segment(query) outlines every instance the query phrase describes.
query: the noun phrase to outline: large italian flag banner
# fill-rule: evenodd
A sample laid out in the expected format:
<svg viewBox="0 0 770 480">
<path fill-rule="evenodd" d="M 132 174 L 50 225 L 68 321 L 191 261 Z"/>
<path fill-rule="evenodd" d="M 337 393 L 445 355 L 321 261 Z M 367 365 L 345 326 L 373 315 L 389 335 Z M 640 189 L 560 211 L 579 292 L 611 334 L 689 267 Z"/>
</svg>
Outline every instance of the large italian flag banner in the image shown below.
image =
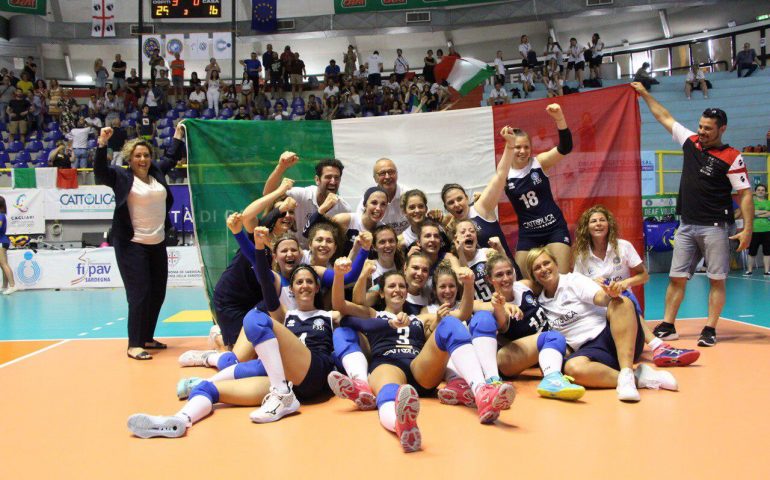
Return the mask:
<svg viewBox="0 0 770 480">
<path fill-rule="evenodd" d="M 445 183 L 460 183 L 469 193 L 482 190 L 492 176 L 505 144 L 497 133 L 506 124 L 529 132 L 534 154 L 550 149 L 558 143 L 557 127 L 544 110 L 552 100 L 561 104 L 573 136 L 574 149 L 560 164 L 549 172 L 554 195 L 573 231 L 581 211 L 600 202 L 617 215 L 622 237 L 630 241 L 642 252 L 640 164 L 640 116 L 635 92 L 626 85 L 547 100 L 539 100 L 494 107 L 475 108 L 442 112 L 329 121 L 245 121 L 187 120 L 189 176 L 196 229 L 200 245 L 207 286 L 211 290 L 237 248 L 224 223 L 229 213 L 241 210 L 260 195 L 264 184 L 282 152 L 288 150 L 298 153 L 301 162 L 286 174 L 299 185 L 314 184 L 314 164 L 321 158 L 335 157 L 345 165 L 340 193 L 352 205 L 357 205 L 365 189 L 374 184 L 372 169 L 376 160 L 385 157 L 392 159 L 398 167 L 400 184 L 405 188 L 420 188 L 428 195 L 430 208 L 441 208 L 440 191 Z M 500 198 L 499 215 L 510 247 L 515 249 L 517 234 L 515 213 L 505 196 Z"/>
</svg>

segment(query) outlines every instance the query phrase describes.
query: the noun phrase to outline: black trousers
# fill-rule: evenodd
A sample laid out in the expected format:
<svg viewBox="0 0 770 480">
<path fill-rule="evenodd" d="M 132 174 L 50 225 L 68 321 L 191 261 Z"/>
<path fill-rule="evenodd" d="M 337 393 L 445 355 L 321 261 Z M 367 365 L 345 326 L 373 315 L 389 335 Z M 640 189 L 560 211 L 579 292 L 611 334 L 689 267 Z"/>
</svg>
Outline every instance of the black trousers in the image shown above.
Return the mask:
<svg viewBox="0 0 770 480">
<path fill-rule="evenodd" d="M 165 299 L 168 275 L 168 261 L 165 243 L 154 245 L 145 245 L 130 241 L 116 241 L 114 245 L 116 258 L 121 276 L 125 287 L 128 305 L 128 348 L 143 347 L 145 343 L 153 340 L 160 310 Z"/>
</svg>

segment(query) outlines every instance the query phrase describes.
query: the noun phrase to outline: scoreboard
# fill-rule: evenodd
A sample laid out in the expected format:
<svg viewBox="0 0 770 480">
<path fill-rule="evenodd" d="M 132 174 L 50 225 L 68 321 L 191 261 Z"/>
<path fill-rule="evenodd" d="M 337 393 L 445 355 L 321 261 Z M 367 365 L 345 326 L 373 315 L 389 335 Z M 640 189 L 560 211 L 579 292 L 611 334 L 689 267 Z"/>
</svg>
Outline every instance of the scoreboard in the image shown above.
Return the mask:
<svg viewBox="0 0 770 480">
<path fill-rule="evenodd" d="M 174 18 L 172 19 L 187 18 L 221 18 L 221 4 L 222 0 L 151 0 L 151 15 L 153 19 Z"/>
</svg>

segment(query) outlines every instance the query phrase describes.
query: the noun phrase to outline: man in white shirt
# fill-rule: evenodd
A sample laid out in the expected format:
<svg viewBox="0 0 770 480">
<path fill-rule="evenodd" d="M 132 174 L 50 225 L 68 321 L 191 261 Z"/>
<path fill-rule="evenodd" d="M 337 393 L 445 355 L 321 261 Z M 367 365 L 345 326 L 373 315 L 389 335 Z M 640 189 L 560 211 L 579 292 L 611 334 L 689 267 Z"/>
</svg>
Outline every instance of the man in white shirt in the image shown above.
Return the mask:
<svg viewBox="0 0 770 480">
<path fill-rule="evenodd" d="M 344 167 L 340 161 L 335 159 L 323 159 L 315 165 L 315 185 L 304 187 L 293 187 L 287 192 L 287 196 L 296 200 L 295 215 L 297 231 L 301 233 L 314 213 L 318 212 L 320 206 L 334 204 L 329 208 L 324 208 L 326 216 L 331 217 L 339 213 L 347 213 L 351 211 L 349 204 L 337 195 Z M 263 191 L 263 196 L 272 193 L 279 186 L 286 171 L 298 162 L 299 158 L 296 153 L 287 151 L 282 154 L 277 165 L 266 181 Z M 308 242 L 304 235 L 298 235 L 298 239 L 302 248 L 307 248 Z"/>
<path fill-rule="evenodd" d="M 327 86 L 323 89 L 323 99 L 326 100 L 330 96 L 335 95 L 339 95 L 340 91 L 338 86 L 335 83 L 334 79 L 329 78 Z"/>
<path fill-rule="evenodd" d="M 100 118 L 96 116 L 96 112 L 92 109 L 88 111 L 88 116 L 85 120 L 86 125 L 91 128 L 94 135 L 98 134 L 103 126 L 103 124 Z"/>
<path fill-rule="evenodd" d="M 495 81 L 495 87 L 490 93 L 487 102 L 489 106 L 496 105 L 500 105 L 509 103 L 509 95 L 507 91 L 503 88 L 503 84 L 499 81 Z"/>
<path fill-rule="evenodd" d="M 274 108 L 273 120 L 279 121 L 288 120 L 289 120 L 289 114 L 283 110 L 283 106 L 281 103 L 277 103 Z"/>
<path fill-rule="evenodd" d="M 392 226 L 398 235 L 408 228 L 409 224 L 400 206 L 400 202 L 401 196 L 404 190 L 398 183 L 398 171 L 394 162 L 387 158 L 381 158 L 375 164 L 373 170 L 373 176 L 375 183 L 385 191 L 388 199 L 388 203 L 386 211 L 381 221 L 382 223 Z M 363 211 L 363 198 L 359 203 L 356 211 Z"/>
<path fill-rule="evenodd" d="M 496 58 L 494 60 L 495 72 L 495 81 L 505 85 L 505 74 L 506 70 L 503 61 L 503 52 L 499 49 L 496 54 Z"/>
<path fill-rule="evenodd" d="M 365 65 L 368 72 L 368 83 L 375 87 L 379 87 L 381 84 L 381 73 L 383 69 L 383 62 L 377 50 L 374 50 L 372 55 L 367 58 Z"/>
<path fill-rule="evenodd" d="M 88 168 L 88 140 L 91 129 L 86 123 L 84 119 L 80 118 L 77 124 L 77 128 L 73 128 L 66 134 L 66 138 L 72 142 L 72 147 L 75 158 L 75 164 L 73 168 Z"/>
<path fill-rule="evenodd" d="M 685 85 L 685 92 L 688 99 L 691 99 L 691 93 L 693 89 L 701 89 L 704 98 L 708 99 L 708 88 L 703 71 L 698 68 L 697 64 L 693 64 L 687 74 Z"/>
<path fill-rule="evenodd" d="M 402 49 L 397 49 L 397 57 L 394 62 L 394 69 L 396 77 L 397 82 L 400 83 L 402 82 L 407 72 L 410 70 L 408 61 L 403 55 Z"/>
<path fill-rule="evenodd" d="M 199 84 L 195 86 L 195 90 L 189 95 L 190 108 L 200 111 L 206 104 L 207 100 L 205 91 L 203 91 L 202 86 Z"/>
</svg>

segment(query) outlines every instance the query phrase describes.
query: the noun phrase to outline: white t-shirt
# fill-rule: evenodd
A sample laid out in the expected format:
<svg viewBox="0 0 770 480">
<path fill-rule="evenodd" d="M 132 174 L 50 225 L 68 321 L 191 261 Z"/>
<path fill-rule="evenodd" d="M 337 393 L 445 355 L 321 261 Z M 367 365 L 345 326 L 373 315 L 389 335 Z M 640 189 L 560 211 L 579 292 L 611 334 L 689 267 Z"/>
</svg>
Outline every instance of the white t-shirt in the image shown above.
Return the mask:
<svg viewBox="0 0 770 480">
<path fill-rule="evenodd" d="M 287 192 L 287 196 L 293 198 L 297 204 L 295 208 L 295 219 L 297 231 L 301 233 L 304 229 L 311 216 L 318 211 L 319 206 L 317 203 L 318 186 L 314 185 L 303 187 L 293 187 Z M 337 214 L 350 212 L 350 207 L 348 203 L 340 197 L 338 197 L 338 202 L 327 214 L 328 217 L 332 217 Z M 308 244 L 308 239 L 301 235 L 297 235 L 301 247 L 306 248 Z"/>
<path fill-rule="evenodd" d="M 563 334 L 568 344 L 573 350 L 577 350 L 585 343 L 597 337 L 605 327 L 607 323 L 605 308 L 594 305 L 593 301 L 594 297 L 601 287 L 588 277 L 578 273 L 570 273 L 568 274 L 560 274 L 559 284 L 553 298 L 546 297 L 544 292 L 540 294 L 539 301 L 546 314 L 550 328 Z"/>
<path fill-rule="evenodd" d="M 698 83 L 700 80 L 704 80 L 705 78 L 703 71 L 699 70 L 694 74 L 693 74 L 692 70 L 689 70 L 687 74 L 686 80 L 687 82 Z"/>
<path fill-rule="evenodd" d="M 505 75 L 505 67 L 502 59 L 498 58 L 495 58 L 494 63 L 496 70 L 496 74 L 499 75 Z"/>
<path fill-rule="evenodd" d="M 533 84 L 534 82 L 534 77 L 532 72 L 530 70 L 530 72 L 521 74 L 521 83 L 524 84 Z"/>
<path fill-rule="evenodd" d="M 189 95 L 189 99 L 191 102 L 195 102 L 202 103 L 206 102 L 206 94 L 202 89 L 200 92 L 194 91 Z"/>
<path fill-rule="evenodd" d="M 530 44 L 528 43 L 523 43 L 518 46 L 519 51 L 524 58 L 526 58 L 528 53 L 531 49 L 532 48 Z"/>
<path fill-rule="evenodd" d="M 577 45 L 568 47 L 568 62 L 572 62 L 577 63 L 584 61 L 583 55 L 584 48 Z"/>
<path fill-rule="evenodd" d="M 72 141 L 72 149 L 84 149 L 88 148 L 88 138 L 91 131 L 91 127 L 84 127 L 82 128 L 75 128 L 71 129 L 69 133 L 66 134 L 66 138 Z"/>
<path fill-rule="evenodd" d="M 325 87 L 323 91 L 323 93 L 324 97 L 326 97 L 339 94 L 339 89 L 340 88 L 335 85 L 330 85 L 326 87 Z"/>
<path fill-rule="evenodd" d="M 605 257 L 601 259 L 594 255 L 590 247 L 588 255 L 577 258 L 575 262 L 574 271 L 593 279 L 601 277 L 611 281 L 620 281 L 631 277 L 631 269 L 637 267 L 643 262 L 631 243 L 622 239 L 618 239 L 618 252 L 615 252 L 613 246 L 609 243 Z"/>
<path fill-rule="evenodd" d="M 502 87 L 499 91 L 495 88 L 493 88 L 489 95 L 489 98 L 507 98 L 508 96 L 508 92 L 503 88 Z"/>
<path fill-rule="evenodd" d="M 403 55 L 398 57 L 397 57 L 394 63 L 394 70 L 396 74 L 405 74 L 409 69 L 409 64 L 407 59 Z"/>
<path fill-rule="evenodd" d="M 135 177 L 127 201 L 134 232 L 133 242 L 149 245 L 155 245 L 164 241 L 165 237 L 164 229 L 166 217 L 166 199 L 167 193 L 164 186 L 150 175 L 148 184 Z"/>
<path fill-rule="evenodd" d="M 405 230 L 410 226 L 405 216 L 400 207 L 400 199 L 403 192 L 402 186 L 398 184 L 393 198 L 387 206 L 386 212 L 381 221 L 381 223 L 389 225 L 395 230 L 397 235 L 401 234 Z M 356 209 L 356 212 L 363 212 L 364 210 L 363 198 L 359 203 Z"/>
<path fill-rule="evenodd" d="M 382 58 L 378 55 L 373 54 L 367 58 L 368 70 L 367 68 L 369 74 L 377 74 L 381 73 L 381 69 L 380 65 L 382 62 Z"/>
<path fill-rule="evenodd" d="M 557 64 L 561 64 L 563 60 L 562 56 L 562 52 L 558 45 L 552 44 L 549 48 L 548 46 L 546 61 L 548 61 L 552 58 L 556 59 Z"/>
<path fill-rule="evenodd" d="M 594 56 L 599 55 L 601 55 L 602 51 L 604 47 L 604 44 L 600 39 L 596 44 L 591 46 L 591 50 Z"/>
</svg>

